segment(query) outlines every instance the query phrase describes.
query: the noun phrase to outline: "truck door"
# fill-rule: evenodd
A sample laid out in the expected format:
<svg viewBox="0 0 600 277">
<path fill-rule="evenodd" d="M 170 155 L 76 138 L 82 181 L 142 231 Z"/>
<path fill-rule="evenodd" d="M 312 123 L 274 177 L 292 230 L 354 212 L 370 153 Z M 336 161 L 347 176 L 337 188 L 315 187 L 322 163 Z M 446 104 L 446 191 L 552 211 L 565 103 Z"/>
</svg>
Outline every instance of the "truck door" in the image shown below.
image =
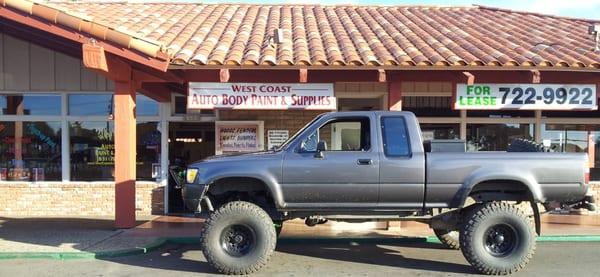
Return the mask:
<svg viewBox="0 0 600 277">
<path fill-rule="evenodd" d="M 408 209 L 421 208 L 423 204 L 425 181 L 425 157 L 422 151 L 413 151 L 417 147 L 411 147 L 411 143 L 422 143 L 418 136 L 412 136 L 415 141 L 411 141 L 411 132 L 418 132 L 418 126 L 415 118 L 409 118 L 399 115 L 382 115 L 379 121 L 381 136 L 382 151 L 380 153 L 380 179 L 379 208 L 400 209 L 406 208 Z"/>
<path fill-rule="evenodd" d="M 373 144 L 376 130 L 373 123 L 374 119 L 368 116 L 351 116 L 349 117 L 340 117 L 324 122 L 312 133 L 301 139 L 300 147 L 286 153 L 283 163 L 283 181 L 282 188 L 285 201 L 289 207 L 310 207 L 319 206 L 325 208 L 332 208 L 357 207 L 356 203 L 361 203 L 360 207 L 369 206 L 375 207 L 377 203 L 379 180 L 379 157 L 378 152 Z M 326 151 L 322 151 L 321 155 L 317 155 L 317 145 L 318 141 L 324 141 L 328 147 Z"/>
</svg>

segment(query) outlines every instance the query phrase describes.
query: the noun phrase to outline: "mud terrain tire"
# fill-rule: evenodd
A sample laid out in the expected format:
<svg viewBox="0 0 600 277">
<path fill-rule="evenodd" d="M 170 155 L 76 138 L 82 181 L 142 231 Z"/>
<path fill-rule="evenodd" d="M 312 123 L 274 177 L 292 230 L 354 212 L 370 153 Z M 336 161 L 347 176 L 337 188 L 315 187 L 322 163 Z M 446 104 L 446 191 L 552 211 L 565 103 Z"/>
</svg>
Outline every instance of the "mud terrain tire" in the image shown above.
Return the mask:
<svg viewBox="0 0 600 277">
<path fill-rule="evenodd" d="M 464 256 L 470 264 L 480 272 L 489 275 L 504 275 L 513 273 L 523 269 L 533 256 L 536 244 L 536 234 L 531 221 L 524 213 L 515 206 L 504 202 L 491 202 L 483 204 L 477 204 L 465 218 L 460 234 L 460 247 Z"/>
<path fill-rule="evenodd" d="M 204 224 L 202 231 L 201 245 L 203 253 L 209 264 L 219 272 L 232 275 L 244 275 L 254 273 L 267 264 L 275 249 L 277 237 L 273 222 L 267 213 L 257 205 L 242 201 L 235 201 L 224 205 L 211 214 Z"/>
</svg>

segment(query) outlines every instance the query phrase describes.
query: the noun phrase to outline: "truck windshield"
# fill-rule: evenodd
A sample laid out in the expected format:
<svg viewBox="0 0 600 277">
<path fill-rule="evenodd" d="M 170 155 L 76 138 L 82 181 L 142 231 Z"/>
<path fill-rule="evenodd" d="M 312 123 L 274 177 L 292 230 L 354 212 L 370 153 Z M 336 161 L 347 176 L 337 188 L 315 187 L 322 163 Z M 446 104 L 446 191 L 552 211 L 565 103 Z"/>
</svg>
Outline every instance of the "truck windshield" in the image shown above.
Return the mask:
<svg viewBox="0 0 600 277">
<path fill-rule="evenodd" d="M 288 144 L 291 142 L 308 127 L 323 116 L 323 114 L 316 116 L 312 121 L 311 121 L 305 125 L 298 131 L 287 140 L 278 147 L 275 148 L 274 151 L 279 151 L 283 149 L 287 148 Z"/>
</svg>

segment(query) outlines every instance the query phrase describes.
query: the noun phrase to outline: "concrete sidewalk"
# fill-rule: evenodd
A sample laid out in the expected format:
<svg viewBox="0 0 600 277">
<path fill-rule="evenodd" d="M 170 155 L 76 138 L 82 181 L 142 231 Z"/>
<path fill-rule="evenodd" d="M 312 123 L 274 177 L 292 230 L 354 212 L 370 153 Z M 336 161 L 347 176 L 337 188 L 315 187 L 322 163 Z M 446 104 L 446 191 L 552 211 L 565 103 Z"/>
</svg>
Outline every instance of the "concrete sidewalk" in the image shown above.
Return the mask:
<svg viewBox="0 0 600 277">
<path fill-rule="evenodd" d="M 165 242 L 165 240 L 195 242 L 200 239 L 200 233 L 204 219 L 191 217 L 160 216 L 141 219 L 137 228 L 122 230 L 114 230 L 112 218 L 6 218 L 0 217 L 0 255 L 10 253 L 62 253 L 76 256 L 81 253 L 93 255 L 99 253 L 103 255 L 124 255 L 130 253 L 142 253 Z M 376 225 L 368 223 L 339 223 L 333 222 L 308 228 L 301 220 L 285 222 L 281 236 L 284 239 L 312 239 L 357 238 L 397 238 L 432 237 L 433 233 L 425 224 L 413 222 L 391 223 L 388 229 L 372 228 Z M 568 215 L 543 215 L 542 236 L 593 236 L 600 240 L 600 216 Z"/>
</svg>

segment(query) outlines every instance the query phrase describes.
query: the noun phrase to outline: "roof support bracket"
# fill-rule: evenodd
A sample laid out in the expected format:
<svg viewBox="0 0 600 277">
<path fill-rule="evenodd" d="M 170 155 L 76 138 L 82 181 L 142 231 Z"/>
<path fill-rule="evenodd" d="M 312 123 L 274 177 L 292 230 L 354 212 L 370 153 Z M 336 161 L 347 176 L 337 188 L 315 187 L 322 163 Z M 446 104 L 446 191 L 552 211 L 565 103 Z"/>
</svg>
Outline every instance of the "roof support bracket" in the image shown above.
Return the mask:
<svg viewBox="0 0 600 277">
<path fill-rule="evenodd" d="M 230 76 L 230 74 L 229 69 L 220 69 L 219 74 L 219 80 L 224 83 L 229 82 Z"/>
<path fill-rule="evenodd" d="M 532 83 L 537 84 L 539 84 L 541 80 L 541 74 L 539 70 L 535 69 L 529 71 L 532 73 Z"/>
<path fill-rule="evenodd" d="M 384 69 L 378 69 L 378 82 L 386 82 L 386 73 Z"/>
<path fill-rule="evenodd" d="M 475 77 L 472 73 L 465 71 L 463 73 L 464 75 L 467 79 L 467 85 L 473 85 L 475 82 Z"/>
<path fill-rule="evenodd" d="M 308 70 L 304 68 L 300 69 L 299 70 L 299 82 L 302 83 L 306 83 L 308 80 Z"/>
</svg>

